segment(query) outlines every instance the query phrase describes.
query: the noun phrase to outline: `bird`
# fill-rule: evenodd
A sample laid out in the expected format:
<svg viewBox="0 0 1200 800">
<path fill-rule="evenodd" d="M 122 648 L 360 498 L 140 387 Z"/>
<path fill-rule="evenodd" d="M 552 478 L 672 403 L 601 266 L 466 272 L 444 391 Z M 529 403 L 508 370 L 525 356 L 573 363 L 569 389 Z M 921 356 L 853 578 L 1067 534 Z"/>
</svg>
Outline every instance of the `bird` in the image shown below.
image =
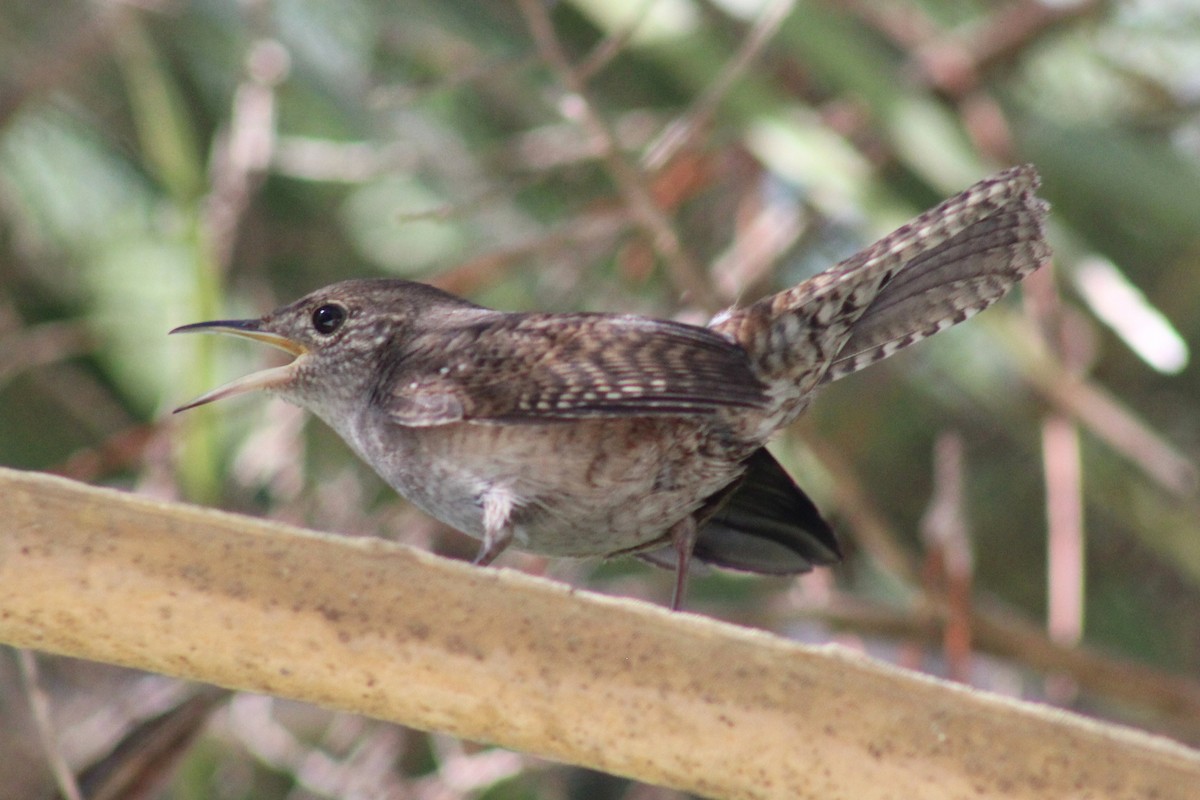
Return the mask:
<svg viewBox="0 0 1200 800">
<path fill-rule="evenodd" d="M 831 526 L 765 445 L 806 409 L 821 387 L 950 327 L 993 304 L 1052 255 L 1044 234 L 1048 205 L 1036 195 L 1040 180 L 1034 167 L 1024 164 L 985 178 L 845 260 L 791 288 L 718 314 L 705 326 L 627 314 L 510 312 L 488 309 L 423 283 L 387 278 L 345 280 L 322 288 L 256 319 L 217 320 L 183 325 L 170 333 L 226 333 L 275 346 L 295 357 L 289 363 L 241 377 L 178 408 L 177 412 L 254 390 L 264 390 L 310 411 L 328 425 L 397 492 L 435 518 L 481 541 L 474 564 L 487 565 L 509 547 L 553 557 L 635 556 L 675 570 L 671 608 L 680 609 L 692 560 L 738 571 L 790 576 L 841 560 L 842 550 Z"/>
</svg>

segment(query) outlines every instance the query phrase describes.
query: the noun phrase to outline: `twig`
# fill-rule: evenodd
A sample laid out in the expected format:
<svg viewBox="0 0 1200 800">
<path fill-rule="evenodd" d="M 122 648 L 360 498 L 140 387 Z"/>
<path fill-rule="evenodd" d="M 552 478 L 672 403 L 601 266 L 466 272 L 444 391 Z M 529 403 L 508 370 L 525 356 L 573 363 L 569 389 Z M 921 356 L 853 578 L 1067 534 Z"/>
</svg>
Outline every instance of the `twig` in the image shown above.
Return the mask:
<svg viewBox="0 0 1200 800">
<path fill-rule="evenodd" d="M 945 624 L 943 634 L 943 650 L 949 666 L 948 675 L 955 680 L 966 682 L 970 680 L 971 614 L 973 574 L 973 557 L 964 507 L 964 450 L 961 436 L 955 432 L 945 432 L 938 437 L 934 453 L 934 489 L 921 524 L 922 537 L 926 550 L 926 566 L 923 572 L 923 583 L 929 596 L 945 598 Z"/>
<path fill-rule="evenodd" d="M 173 708 L 155 717 L 142 722 L 126 733 L 109 754 L 80 774 L 79 783 L 87 800 L 150 800 L 185 758 L 191 745 L 206 725 L 213 709 L 226 700 L 230 692 L 212 687 L 201 687 L 199 691 Z"/>
<path fill-rule="evenodd" d="M 1135 465 L 1163 489 L 1178 499 L 1187 500 L 1196 498 L 1199 474 L 1196 464 L 1142 421 L 1106 390 L 1085 378 L 1075 376 L 1044 350 L 1026 325 L 1004 324 L 995 314 L 983 324 L 1003 324 L 1005 341 L 1011 345 L 1021 374 L 1052 405 L 1072 416 L 1092 434 Z"/>
<path fill-rule="evenodd" d="M 804 441 L 825 469 L 830 472 L 838 509 L 854 532 L 855 540 L 881 568 L 909 588 L 915 588 L 919 582 L 919 569 L 915 559 L 901 543 L 899 538 L 871 500 L 870 494 L 859 479 L 853 468 L 837 450 L 811 432 L 805 431 Z"/>
<path fill-rule="evenodd" d="M 50 713 L 50 699 L 40 685 L 37 666 L 34 654 L 25 648 L 16 651 L 17 661 L 21 677 L 43 751 L 60 792 L 66 800 L 84 800 L 71 767 L 67 763 L 58 745 Z"/>
<path fill-rule="evenodd" d="M 0 388 L 21 371 L 54 363 L 87 353 L 95 347 L 94 338 L 83 323 L 76 322 L 51 322 L 20 330 L 0 338 Z"/>
<path fill-rule="evenodd" d="M 441 288 L 457 294 L 469 294 L 478 290 L 481 285 L 487 285 L 500 279 L 504 271 L 515 264 L 536 256 L 554 256 L 571 249 L 595 244 L 599 246 L 616 239 L 633 224 L 627 208 L 619 205 L 612 209 L 590 212 L 576 217 L 566 223 L 539 236 L 506 248 L 491 250 L 440 273 L 432 282 Z"/>
<path fill-rule="evenodd" d="M 538 0 L 520 0 L 519 4 L 540 54 L 546 62 L 558 75 L 575 102 L 579 118 L 588 134 L 601 144 L 603 160 L 618 189 L 641 228 L 647 233 L 664 262 L 675 285 L 693 302 L 713 311 L 720 305 L 717 296 L 705 274 L 688 254 L 667 216 L 655 202 L 644 176 L 631 164 L 620 150 L 609 126 L 590 101 L 584 84 L 566 56 L 544 5 Z"/>
<path fill-rule="evenodd" d="M 1053 640 L 1066 644 L 1075 644 L 1082 638 L 1084 599 L 1084 516 L 1083 479 L 1079 435 L 1074 419 L 1053 411 L 1044 419 L 1042 427 L 1043 458 L 1045 478 L 1048 558 L 1047 575 L 1048 629 Z"/>
<path fill-rule="evenodd" d="M 1016 57 L 1032 43 L 1063 23 L 1092 14 L 1101 5 L 1095 0 L 1083 0 L 1071 3 L 1045 3 L 1040 0 L 1018 0 L 997 7 L 978 21 L 952 31 L 941 31 L 917 3 L 879 4 L 867 2 L 853 2 L 854 11 L 865 23 L 889 39 L 900 49 L 909 53 L 910 69 L 918 79 L 958 101 L 976 91 L 987 71 Z"/>
<path fill-rule="evenodd" d="M 654 0 L 642 2 L 627 21 L 616 31 L 608 35 L 592 49 L 577 67 L 577 73 L 580 80 L 585 83 L 591 80 L 611 62 L 629 42 L 650 13 L 655 4 Z"/>
<path fill-rule="evenodd" d="M 1084 588 L 1085 581 L 1083 469 L 1079 431 L 1076 420 L 1059 409 L 1051 409 L 1044 417 L 1041 430 L 1044 480 L 1046 489 L 1045 509 L 1047 528 L 1047 629 L 1052 640 L 1065 645 L 1077 645 L 1083 636 Z M 1047 349 L 1074 379 L 1083 379 L 1091 358 L 1088 332 L 1073 329 L 1058 291 L 1053 263 L 1048 265 L 1025 282 L 1023 294 L 1026 308 Z M 1066 700 L 1075 693 L 1077 684 L 1060 674 L 1048 676 L 1045 689 L 1055 700 Z"/>
<path fill-rule="evenodd" d="M 673 120 L 646 152 L 641 162 L 644 169 L 654 172 L 662 168 L 681 151 L 688 148 L 712 120 L 721 102 L 737 82 L 759 57 L 795 6 L 795 0 L 774 0 L 761 13 L 747 34 L 738 50 L 687 113 Z"/>
<path fill-rule="evenodd" d="M 213 156 L 210 172 L 211 191 L 206 200 L 204 212 L 204 228 L 216 265 L 223 272 L 228 270 L 237 238 L 237 230 L 256 190 L 261 183 L 272 160 L 276 143 L 275 106 L 275 86 L 285 78 L 289 68 L 289 55 L 278 42 L 263 40 L 253 44 L 247 57 L 246 76 L 234 95 L 228 132 Z"/>
</svg>

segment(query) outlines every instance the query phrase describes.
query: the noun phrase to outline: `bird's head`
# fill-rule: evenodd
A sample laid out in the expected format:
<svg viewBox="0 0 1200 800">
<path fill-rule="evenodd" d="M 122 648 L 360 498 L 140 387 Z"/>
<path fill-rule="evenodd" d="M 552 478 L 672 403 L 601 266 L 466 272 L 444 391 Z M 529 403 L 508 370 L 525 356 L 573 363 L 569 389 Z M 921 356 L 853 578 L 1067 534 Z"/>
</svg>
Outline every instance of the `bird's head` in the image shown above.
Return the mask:
<svg viewBox="0 0 1200 800">
<path fill-rule="evenodd" d="M 421 325 L 437 321 L 457 313 L 479 311 L 479 307 L 427 285 L 396 279 L 343 281 L 317 290 L 258 319 L 222 320 L 194 323 L 173 329 L 170 333 L 221 333 L 259 341 L 296 356 L 290 363 L 255 372 L 219 387 L 176 409 L 180 412 L 230 396 L 263 389 L 319 413 L 325 407 L 355 399 L 368 392 L 390 351 Z"/>
</svg>

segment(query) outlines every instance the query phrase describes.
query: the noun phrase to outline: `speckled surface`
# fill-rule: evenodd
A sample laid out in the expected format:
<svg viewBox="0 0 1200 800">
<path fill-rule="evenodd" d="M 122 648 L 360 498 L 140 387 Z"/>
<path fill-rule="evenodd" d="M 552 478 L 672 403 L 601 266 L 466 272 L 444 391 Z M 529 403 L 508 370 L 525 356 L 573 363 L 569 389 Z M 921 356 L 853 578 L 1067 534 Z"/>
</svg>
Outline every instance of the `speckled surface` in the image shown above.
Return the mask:
<svg viewBox="0 0 1200 800">
<path fill-rule="evenodd" d="M 45 476 L 0 469 L 0 495 L 8 519 L 0 535 L 0 642 L 294 698 L 523 750 L 713 797 L 782 798 L 1196 798 L 1200 789 L 1200 754 L 1164 740 L 955 687 L 830 648 L 806 648 L 766 635 L 636 602 L 601 598 L 505 570 L 473 568 L 388 543 L 326 536 L 182 505 L 166 504 Z"/>
</svg>

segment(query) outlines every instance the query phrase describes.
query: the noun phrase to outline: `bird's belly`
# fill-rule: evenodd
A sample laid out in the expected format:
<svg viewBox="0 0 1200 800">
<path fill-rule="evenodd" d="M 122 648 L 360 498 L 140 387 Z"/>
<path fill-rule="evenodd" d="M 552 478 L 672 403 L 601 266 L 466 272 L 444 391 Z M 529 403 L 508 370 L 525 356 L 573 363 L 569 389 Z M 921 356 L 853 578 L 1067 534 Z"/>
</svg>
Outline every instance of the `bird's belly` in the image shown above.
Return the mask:
<svg viewBox="0 0 1200 800">
<path fill-rule="evenodd" d="M 537 424 L 487 424 L 467 423 L 421 428 L 390 427 L 376 439 L 363 442 L 363 455 L 393 488 L 429 514 L 477 538 L 483 537 L 483 497 L 489 492 L 505 492 L 514 503 L 511 518 L 516 548 L 553 556 L 594 556 L 634 549 L 659 541 L 668 529 L 741 474 L 740 462 L 750 451 L 715 434 L 707 420 L 641 418 L 607 419 Z"/>
</svg>

